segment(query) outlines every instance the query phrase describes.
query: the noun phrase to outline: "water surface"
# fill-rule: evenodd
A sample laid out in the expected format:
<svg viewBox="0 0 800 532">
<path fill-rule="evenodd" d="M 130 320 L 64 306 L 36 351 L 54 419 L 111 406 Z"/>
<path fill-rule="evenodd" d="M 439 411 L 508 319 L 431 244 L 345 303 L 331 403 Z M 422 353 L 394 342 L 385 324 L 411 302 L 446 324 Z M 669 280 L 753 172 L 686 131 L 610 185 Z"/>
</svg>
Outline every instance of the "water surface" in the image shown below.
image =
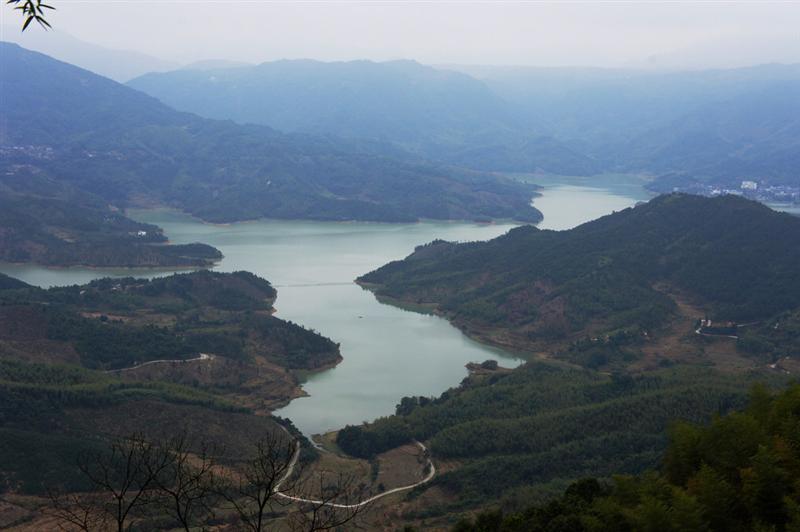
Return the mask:
<svg viewBox="0 0 800 532">
<path fill-rule="evenodd" d="M 343 360 L 337 367 L 311 375 L 302 387 L 310 395 L 293 401 L 275 414 L 290 418 L 307 436 L 391 414 L 401 397 L 411 395 L 437 395 L 460 382 L 466 374 L 465 363 L 492 358 L 509 367 L 521 362 L 510 355 L 473 342 L 442 318 L 411 312 L 379 303 L 373 295 L 353 283 L 355 278 L 388 262 L 406 257 L 416 246 L 438 238 L 455 241 L 486 240 L 500 235 L 512 228 L 513 224 L 426 223 L 410 224 L 348 223 L 297 221 L 261 221 L 212 226 L 171 210 L 129 212 L 137 220 L 160 225 L 174 243 L 206 242 L 220 249 L 224 255 L 217 271 L 248 270 L 271 281 L 278 288 L 277 316 L 312 328 L 340 343 Z M 538 178 L 544 188 L 534 204 L 545 214 L 540 227 L 552 229 L 568 228 L 648 198 L 641 187 L 599 182 L 548 182 Z M 52 269 L 31 265 L 0 265 L 0 271 L 41 287 L 81 283 L 105 276 L 162 276 L 169 271 L 77 268 Z"/>
<path fill-rule="evenodd" d="M 568 229 L 611 213 L 633 206 L 639 202 L 649 200 L 652 196 L 644 187 L 645 181 L 636 176 L 611 174 L 588 177 L 538 176 L 525 176 L 521 179 L 543 186 L 540 191 L 541 197 L 534 198 L 533 205 L 543 213 L 545 219 L 536 226 L 542 229 L 562 230 Z"/>
<path fill-rule="evenodd" d="M 316 330 L 340 343 L 343 361 L 333 369 L 311 375 L 303 386 L 309 397 L 299 398 L 275 414 L 290 418 L 304 433 L 309 435 L 393 413 L 400 398 L 407 395 L 436 395 L 457 384 L 466 374 L 465 363 L 493 358 L 506 366 L 518 365 L 518 359 L 470 340 L 442 318 L 407 311 L 379 303 L 372 294 L 352 282 L 355 278 L 390 261 L 404 258 L 418 245 L 439 238 L 458 241 L 489 239 L 509 231 L 511 224 L 486 225 L 459 223 L 382 224 L 378 223 L 336 223 L 301 221 L 262 221 L 221 225 L 210 225 L 174 211 L 130 211 L 132 218 L 161 226 L 174 243 L 205 242 L 220 249 L 225 257 L 215 269 L 221 271 L 248 270 L 269 280 L 278 288 L 277 316 Z M 170 273 L 163 271 L 76 268 L 50 269 L 32 265 L 1 265 L 0 271 L 37 285 L 48 286 L 83 283 L 99 277 L 136 275 L 149 277 Z"/>
</svg>

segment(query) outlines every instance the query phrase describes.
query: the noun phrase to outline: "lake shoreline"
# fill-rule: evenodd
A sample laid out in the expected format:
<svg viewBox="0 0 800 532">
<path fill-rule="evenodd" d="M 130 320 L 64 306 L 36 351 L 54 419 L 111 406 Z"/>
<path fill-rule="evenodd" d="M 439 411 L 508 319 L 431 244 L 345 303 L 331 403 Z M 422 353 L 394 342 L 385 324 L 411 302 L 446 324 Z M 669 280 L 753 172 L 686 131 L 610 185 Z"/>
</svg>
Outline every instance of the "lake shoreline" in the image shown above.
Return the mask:
<svg viewBox="0 0 800 532">
<path fill-rule="evenodd" d="M 466 363 L 496 359 L 501 366 L 513 367 L 542 354 L 516 349 L 513 342 L 492 337 L 491 332 L 473 329 L 436 310 L 375 297 L 374 292 L 353 282 L 359 276 L 412 253 L 416 247 L 438 239 L 460 242 L 491 240 L 522 224 L 443 221 L 400 224 L 379 222 L 253 221 L 223 225 L 209 224 L 163 205 L 161 209 L 127 211 L 135 219 L 162 227 L 172 243 L 205 242 L 221 250 L 225 257 L 213 267 L 213 271 L 251 271 L 279 288 L 276 316 L 322 333 L 340 345 L 341 359 L 336 364 L 294 374 L 297 388 L 284 407 L 269 409 L 274 415 L 289 418 L 307 436 L 391 414 L 402 396 L 438 396 L 467 377 Z M 83 284 L 100 277 L 149 276 L 174 274 L 177 268 L 115 269 L 70 267 L 63 269 L 50 269 L 38 266 L 18 266 L 5 273 L 40 286 Z M 561 189 L 550 186 L 537 191 L 536 205 L 550 205 L 544 212 L 545 220 L 561 219 L 564 224 L 580 224 L 588 215 L 580 210 L 587 200 L 605 205 L 632 204 L 637 200 L 587 189 Z"/>
</svg>

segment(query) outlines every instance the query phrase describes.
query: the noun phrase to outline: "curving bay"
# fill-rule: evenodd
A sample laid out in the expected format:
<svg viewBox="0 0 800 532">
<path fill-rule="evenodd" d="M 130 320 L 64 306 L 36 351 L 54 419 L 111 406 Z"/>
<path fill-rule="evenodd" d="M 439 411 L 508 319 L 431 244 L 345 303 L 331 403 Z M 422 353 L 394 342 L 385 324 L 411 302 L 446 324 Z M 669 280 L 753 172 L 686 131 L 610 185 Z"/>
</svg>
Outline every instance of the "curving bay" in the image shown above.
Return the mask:
<svg viewBox="0 0 800 532">
<path fill-rule="evenodd" d="M 353 283 L 354 278 L 390 261 L 405 257 L 417 246 L 437 238 L 460 241 L 489 239 L 508 231 L 513 224 L 488 225 L 432 222 L 409 224 L 345 223 L 270 220 L 226 225 L 209 225 L 171 210 L 131 211 L 133 218 L 161 226 L 174 243 L 204 242 L 219 248 L 226 256 L 216 268 L 221 271 L 248 270 L 271 281 L 278 289 L 277 316 L 312 328 L 340 343 L 343 361 L 334 368 L 309 375 L 303 386 L 309 396 L 296 399 L 275 414 L 290 418 L 307 436 L 392 413 L 400 398 L 409 395 L 436 395 L 456 384 L 466 375 L 465 363 L 493 358 L 507 367 L 521 363 L 520 359 L 470 340 L 440 317 L 412 312 L 378 302 L 373 295 Z M 535 204 L 544 214 L 543 228 L 561 229 L 571 227 L 600 215 L 629 206 L 646 197 L 641 188 L 619 189 L 600 185 L 548 182 Z M 81 283 L 103 276 L 155 276 L 169 271 L 76 268 L 50 269 L 38 266 L 3 264 L 0 271 L 41 286 Z"/>
</svg>

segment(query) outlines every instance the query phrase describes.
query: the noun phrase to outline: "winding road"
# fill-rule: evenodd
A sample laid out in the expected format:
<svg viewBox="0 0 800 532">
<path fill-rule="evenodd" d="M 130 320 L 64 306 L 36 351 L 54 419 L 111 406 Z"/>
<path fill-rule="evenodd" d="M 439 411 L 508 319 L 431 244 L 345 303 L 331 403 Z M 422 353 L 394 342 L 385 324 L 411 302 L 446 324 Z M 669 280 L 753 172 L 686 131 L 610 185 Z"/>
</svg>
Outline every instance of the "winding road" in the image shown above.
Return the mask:
<svg viewBox="0 0 800 532">
<path fill-rule="evenodd" d="M 277 496 L 291 501 L 308 503 L 344 509 L 358 509 L 379 499 L 398 492 L 409 490 L 426 483 L 433 479 L 436 473 L 435 467 L 429 456 L 427 459 L 427 464 L 429 471 L 425 478 L 416 483 L 388 490 L 355 504 L 342 504 L 292 496 L 279 491 L 282 484 L 292 475 L 300 453 L 300 441 L 295 441 L 295 451 L 286 473 L 282 479 L 277 483 L 274 489 Z M 420 442 L 414 440 L 414 443 L 426 454 L 428 449 Z"/>
<path fill-rule="evenodd" d="M 184 363 L 214 359 L 214 355 L 204 353 L 200 353 L 198 357 L 187 359 L 168 359 L 154 360 L 135 365 L 130 367 L 118 369 L 108 370 L 105 373 L 119 373 L 138 369 L 149 365 L 169 363 Z"/>
</svg>

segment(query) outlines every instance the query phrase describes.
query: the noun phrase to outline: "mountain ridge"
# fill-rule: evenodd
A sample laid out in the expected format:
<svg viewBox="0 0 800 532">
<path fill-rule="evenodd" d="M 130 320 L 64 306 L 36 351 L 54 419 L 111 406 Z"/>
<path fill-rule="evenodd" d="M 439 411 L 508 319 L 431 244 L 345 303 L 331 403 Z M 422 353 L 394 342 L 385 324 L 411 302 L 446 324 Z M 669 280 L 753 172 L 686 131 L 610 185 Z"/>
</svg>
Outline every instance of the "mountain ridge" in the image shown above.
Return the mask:
<svg viewBox="0 0 800 532">
<path fill-rule="evenodd" d="M 241 126 L 229 121 L 212 121 L 170 109 L 149 96 L 89 72 L 9 44 L 1 44 L 0 61 L 4 74 L 0 87 L 6 95 L 0 118 L 0 143 L 13 149 L 2 163 L 7 180 L 26 167 L 123 206 L 137 196 L 175 206 L 209 221 L 224 222 L 260 218 L 305 218 L 325 220 L 413 221 L 423 218 L 442 219 L 472 219 L 515 218 L 521 221 L 538 221 L 542 216 L 529 204 L 534 188 L 500 177 L 428 163 L 413 157 L 396 158 L 400 153 L 375 144 L 341 142 L 337 139 L 283 134 L 262 126 Z"/>
<path fill-rule="evenodd" d="M 280 130 L 316 134 L 331 134 L 347 138 L 386 141 L 429 159 L 485 171 L 548 171 L 558 173 L 584 174 L 600 170 L 592 160 L 553 139 L 543 139 L 543 135 L 518 118 L 516 111 L 481 82 L 463 73 L 438 69 L 410 60 L 376 62 L 364 60 L 329 62 L 304 59 L 274 61 L 244 68 L 197 72 L 180 71 L 148 74 L 130 81 L 128 85 L 148 93 L 177 108 L 213 118 L 266 125 Z"/>
</svg>

